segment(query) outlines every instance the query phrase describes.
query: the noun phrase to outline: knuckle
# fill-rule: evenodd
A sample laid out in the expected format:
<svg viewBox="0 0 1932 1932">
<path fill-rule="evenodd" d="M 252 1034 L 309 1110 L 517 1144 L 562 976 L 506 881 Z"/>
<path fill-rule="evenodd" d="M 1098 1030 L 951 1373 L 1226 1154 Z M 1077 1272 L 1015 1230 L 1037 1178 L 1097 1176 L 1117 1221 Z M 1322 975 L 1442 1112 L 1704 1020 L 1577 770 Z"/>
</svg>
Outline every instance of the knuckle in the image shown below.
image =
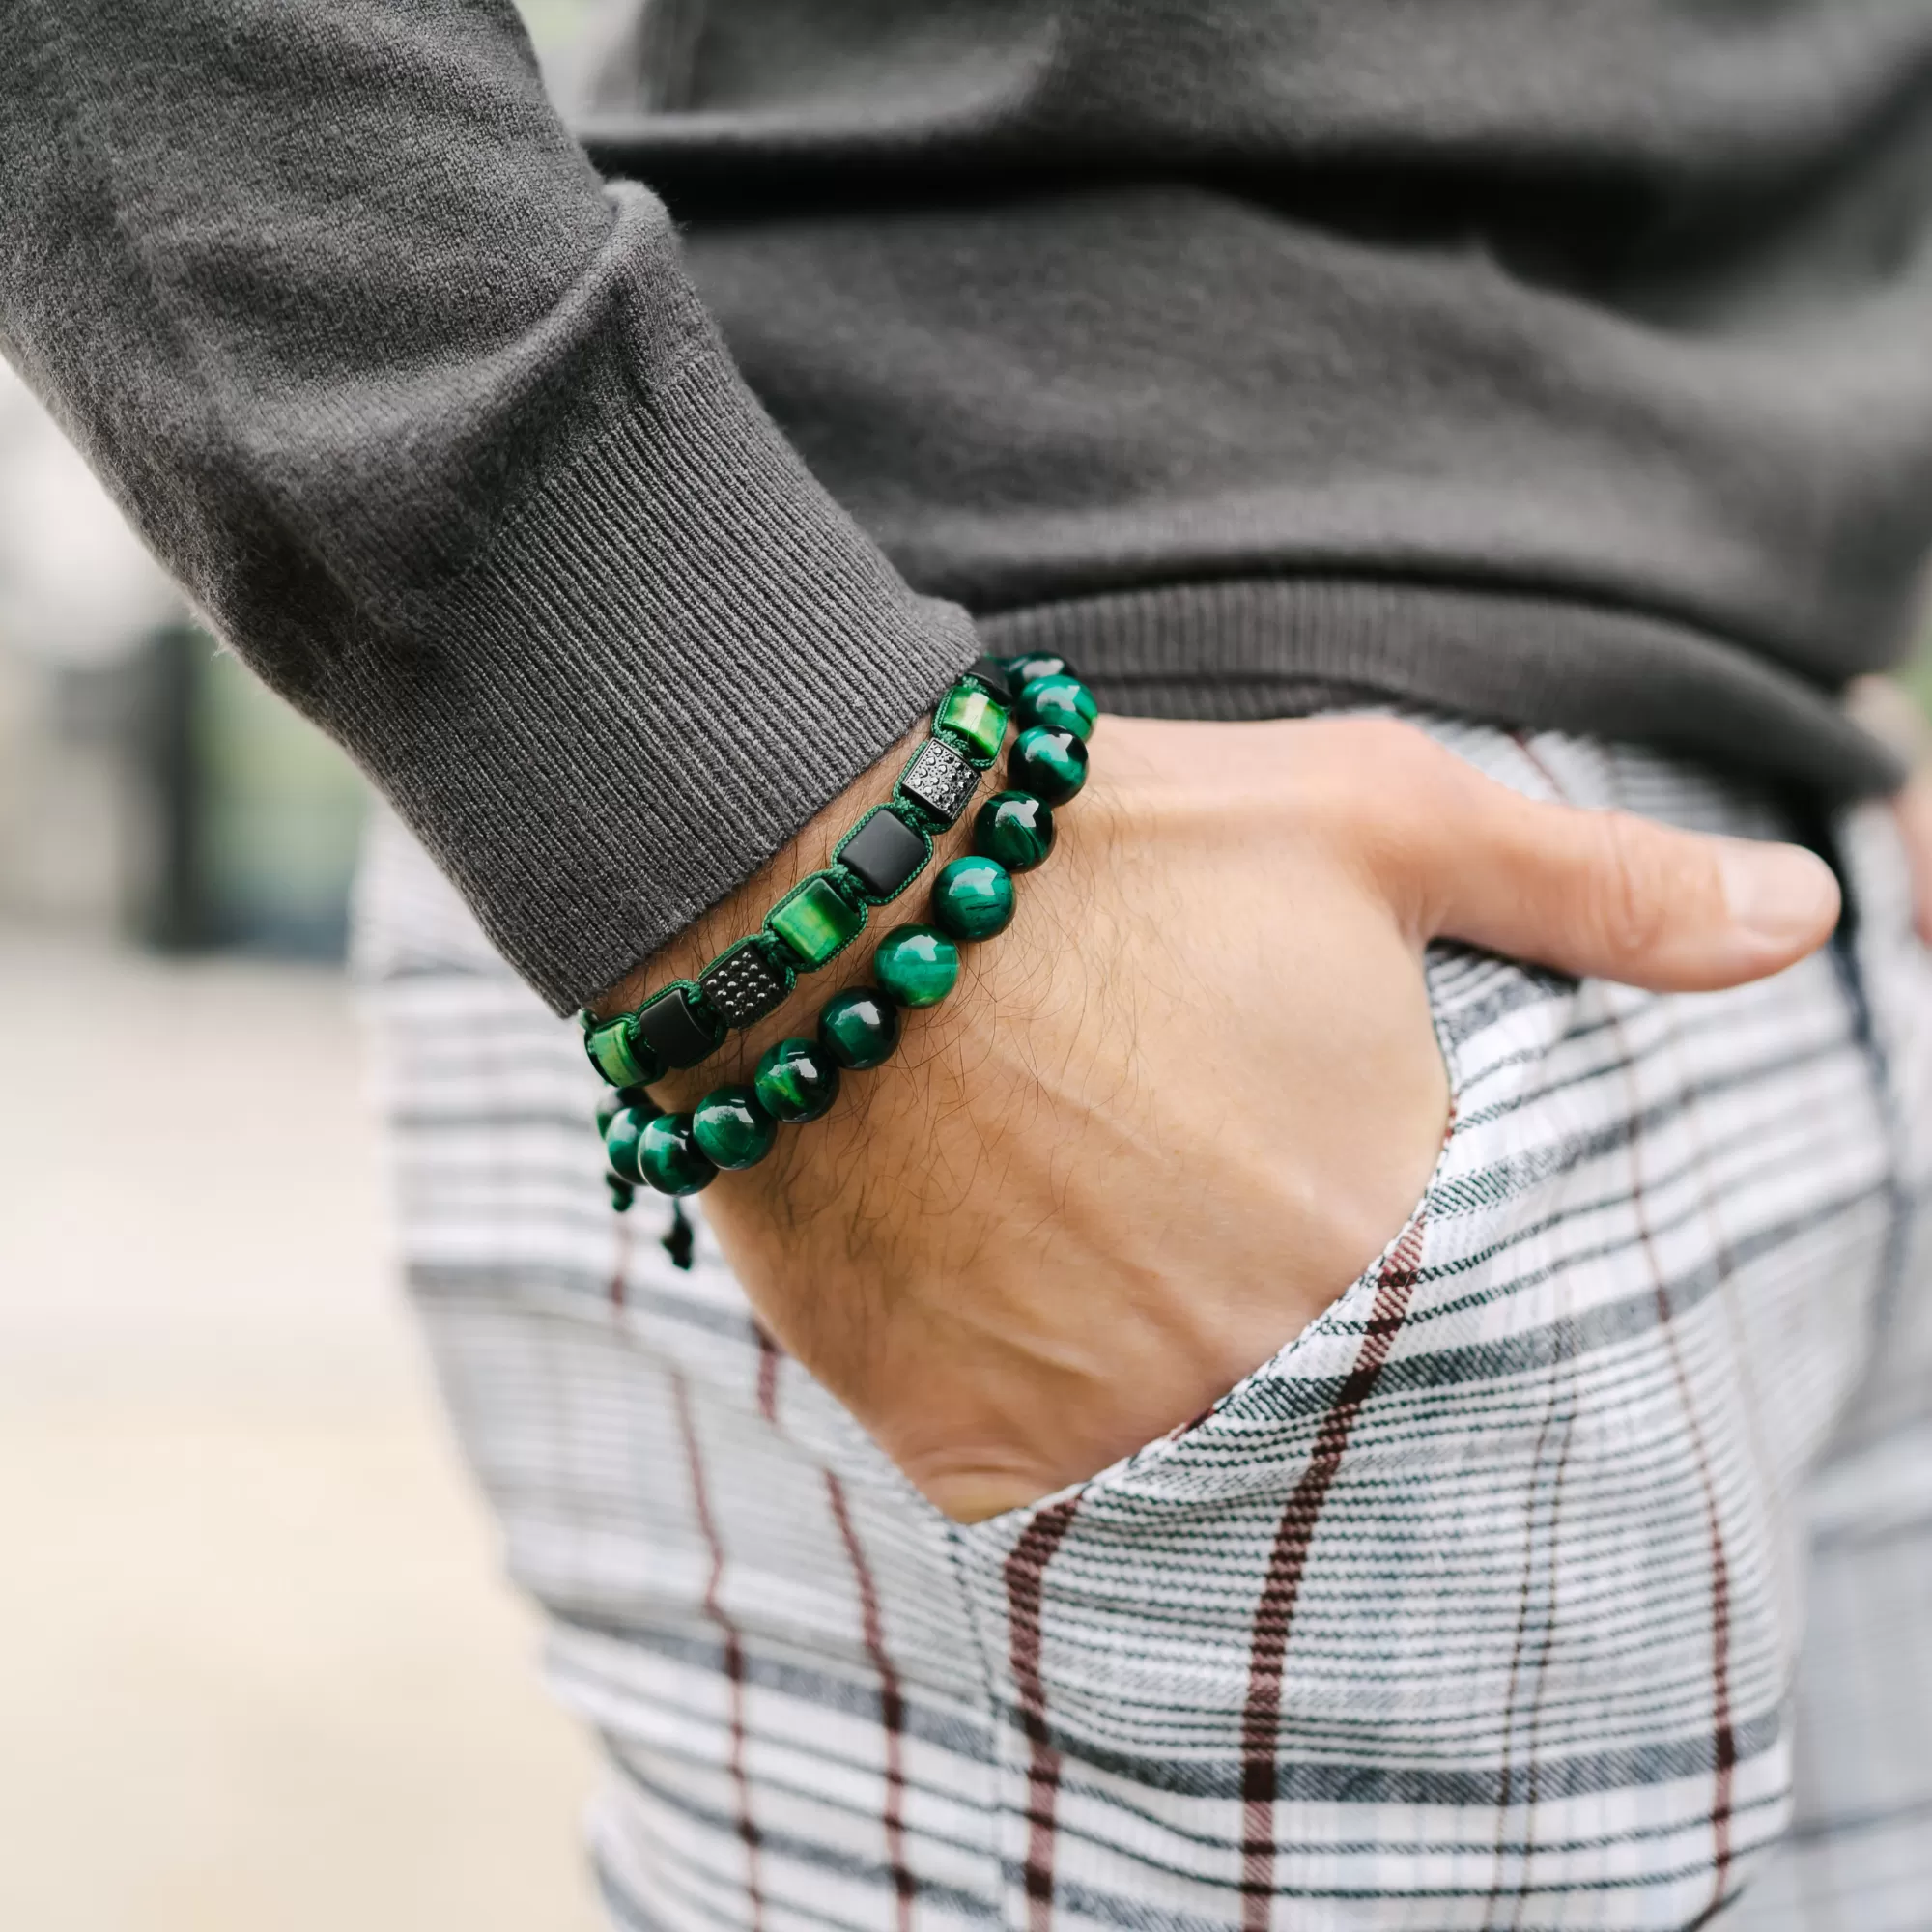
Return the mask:
<svg viewBox="0 0 1932 1932">
<path fill-rule="evenodd" d="M 1616 957 L 1633 958 L 1651 952 L 1666 937 L 1691 886 L 1673 843 L 1661 838 L 1641 820 L 1625 812 L 1605 812 L 1593 815 L 1595 849 L 1590 887 L 1590 920 L 1606 950 Z"/>
</svg>

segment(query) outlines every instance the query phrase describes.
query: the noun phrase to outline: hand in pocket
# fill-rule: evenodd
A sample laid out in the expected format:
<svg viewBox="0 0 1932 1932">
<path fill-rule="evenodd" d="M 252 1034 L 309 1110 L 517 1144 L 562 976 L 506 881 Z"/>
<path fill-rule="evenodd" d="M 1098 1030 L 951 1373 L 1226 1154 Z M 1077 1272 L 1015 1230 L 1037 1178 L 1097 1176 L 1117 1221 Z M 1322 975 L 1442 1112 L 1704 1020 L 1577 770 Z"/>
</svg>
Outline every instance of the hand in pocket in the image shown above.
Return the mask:
<svg viewBox="0 0 1932 1932">
<path fill-rule="evenodd" d="M 1019 914 L 1004 936 L 969 952 L 960 986 L 945 1006 L 910 1016 L 900 1053 L 876 1072 L 847 1075 L 838 1106 L 750 1172 L 722 1175 L 705 1198 L 710 1222 L 772 1332 L 845 1402 L 933 1503 L 961 1520 L 995 1514 L 1080 1479 L 1197 1414 L 1317 1317 L 1403 1228 L 1438 1152 L 1449 1100 L 1421 971 L 1423 947 L 1442 935 L 1571 971 L 1671 990 L 1726 985 L 1780 970 L 1823 941 L 1837 915 L 1836 886 L 1818 860 L 1793 848 L 1696 838 L 1628 817 L 1527 801 L 1481 776 L 1415 728 L 1376 718 L 1209 725 L 1108 717 L 1096 736 L 1094 781 L 1065 812 L 1053 860 L 1022 881 Z M 660 1093 L 679 1106 L 731 1073 L 712 1066 Z M 745 1047 L 807 1024 L 792 1010 Z"/>
</svg>

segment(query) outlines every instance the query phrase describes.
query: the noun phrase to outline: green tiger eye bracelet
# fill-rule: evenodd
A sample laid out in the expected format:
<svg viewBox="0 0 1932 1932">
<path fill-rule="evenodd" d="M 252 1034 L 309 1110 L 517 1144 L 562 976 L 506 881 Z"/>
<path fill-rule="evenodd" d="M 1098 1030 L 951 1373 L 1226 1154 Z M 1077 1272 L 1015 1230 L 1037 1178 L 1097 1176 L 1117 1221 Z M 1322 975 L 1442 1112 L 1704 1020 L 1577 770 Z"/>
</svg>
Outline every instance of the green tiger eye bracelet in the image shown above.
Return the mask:
<svg viewBox="0 0 1932 1932">
<path fill-rule="evenodd" d="M 837 1103 L 841 1072 L 875 1068 L 891 1058 L 902 1036 L 902 1013 L 932 1008 L 952 994 L 961 975 L 960 948 L 1004 932 L 1017 909 L 1014 876 L 1042 865 L 1056 845 L 1054 807 L 1073 798 L 1084 783 L 1098 703 L 1061 658 L 1040 654 L 979 666 L 949 692 L 935 712 L 931 735 L 907 763 L 891 801 L 866 813 L 836 849 L 833 866 L 801 881 L 768 914 L 763 933 L 728 949 L 696 979 L 661 990 L 633 1013 L 586 1029 L 586 1047 L 611 1086 L 598 1107 L 614 1202 L 624 1208 L 637 1184 L 678 1198 L 699 1191 L 722 1170 L 747 1170 L 769 1155 L 781 1126 L 812 1122 Z M 664 1114 L 642 1090 L 668 1069 L 692 1065 L 742 1021 L 724 1015 L 733 996 L 712 991 L 722 973 L 755 991 L 768 942 L 778 942 L 784 983 L 838 957 L 863 931 L 868 907 L 902 892 L 929 861 L 934 835 L 955 823 L 1011 723 L 1022 727 L 1007 757 L 1009 787 L 984 802 L 974 819 L 972 851 L 945 865 L 932 882 L 930 923 L 895 925 L 873 948 L 872 983 L 849 987 L 824 1003 L 813 1037 L 787 1037 L 762 1054 L 751 1082 L 714 1089 L 689 1114 Z"/>
<path fill-rule="evenodd" d="M 645 1085 L 701 1063 L 722 1045 L 728 1034 L 753 1025 L 786 1002 L 799 975 L 822 969 L 860 936 L 871 908 L 891 902 L 914 884 L 931 859 L 934 836 L 953 825 L 978 786 L 980 774 L 997 758 L 1012 714 L 1014 689 L 1004 663 L 982 657 L 955 681 L 935 708 L 929 735 L 901 771 L 890 800 L 867 810 L 838 842 L 829 866 L 799 882 L 767 914 L 759 932 L 733 943 L 690 980 L 658 988 L 632 1012 L 601 1021 L 582 1015 L 586 1053 L 602 1076 L 613 1086 Z"/>
</svg>

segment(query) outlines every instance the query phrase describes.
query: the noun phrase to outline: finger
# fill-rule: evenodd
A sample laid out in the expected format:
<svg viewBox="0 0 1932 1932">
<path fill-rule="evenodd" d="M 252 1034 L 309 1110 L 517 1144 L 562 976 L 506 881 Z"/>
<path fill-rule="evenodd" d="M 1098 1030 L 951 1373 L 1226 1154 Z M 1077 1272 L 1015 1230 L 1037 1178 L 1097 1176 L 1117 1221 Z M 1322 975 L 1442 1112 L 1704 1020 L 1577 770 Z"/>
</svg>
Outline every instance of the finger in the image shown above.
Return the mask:
<svg viewBox="0 0 1932 1932">
<path fill-rule="evenodd" d="M 1840 903 L 1836 879 L 1818 857 L 1794 845 L 1688 834 L 1625 812 L 1588 810 L 1522 798 L 1416 733 L 1421 751 L 1382 773 L 1387 810 L 1384 860 L 1420 937 L 1445 936 L 1581 976 L 1603 977 L 1656 990 L 1704 990 L 1738 984 L 1782 970 L 1823 944 L 1836 923 Z"/>
</svg>

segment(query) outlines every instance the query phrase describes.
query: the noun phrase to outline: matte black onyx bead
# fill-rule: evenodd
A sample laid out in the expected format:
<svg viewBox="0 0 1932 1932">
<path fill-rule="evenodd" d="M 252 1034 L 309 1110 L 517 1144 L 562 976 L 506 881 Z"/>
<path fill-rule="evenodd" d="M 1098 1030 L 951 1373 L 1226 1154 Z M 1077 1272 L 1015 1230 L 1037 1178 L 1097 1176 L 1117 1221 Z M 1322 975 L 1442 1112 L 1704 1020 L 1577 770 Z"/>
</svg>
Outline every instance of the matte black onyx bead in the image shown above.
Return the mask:
<svg viewBox="0 0 1932 1932">
<path fill-rule="evenodd" d="M 639 1144 L 638 1161 L 642 1179 L 660 1193 L 679 1198 L 701 1190 L 715 1179 L 718 1169 L 697 1145 L 693 1132 L 693 1117 L 688 1113 L 659 1116 L 647 1123 Z"/>
<path fill-rule="evenodd" d="M 973 663 L 966 674 L 983 684 L 993 695 L 1009 703 L 1015 693 L 1004 662 L 988 656 L 981 656 Z"/>
<path fill-rule="evenodd" d="M 1087 747 L 1073 732 L 1058 727 L 1035 725 L 1021 732 L 1008 755 L 1008 773 L 1015 786 L 1034 793 L 1051 806 L 1062 805 L 1076 795 L 1086 781 L 1089 758 Z"/>
<path fill-rule="evenodd" d="M 897 1007 L 877 988 L 864 985 L 841 992 L 826 1003 L 819 1015 L 817 1031 L 821 1046 L 843 1067 L 862 1070 L 882 1065 L 896 1047 L 902 1027 Z"/>
<path fill-rule="evenodd" d="M 1011 872 L 1025 872 L 1043 863 L 1053 850 L 1056 837 L 1052 810 L 1041 800 L 1024 791 L 1000 791 L 982 805 L 975 818 L 974 850 L 1002 864 Z"/>
<path fill-rule="evenodd" d="M 723 954 L 699 976 L 697 983 L 709 1005 L 729 1029 L 744 1029 L 776 1009 L 787 998 L 792 982 L 790 974 L 775 964 L 755 940 L 742 942 Z"/>
<path fill-rule="evenodd" d="M 723 1030 L 693 999 L 694 988 L 679 983 L 662 990 L 632 1017 L 635 1041 L 648 1049 L 665 1069 L 682 1069 L 697 1065 L 722 1043 Z"/>
<path fill-rule="evenodd" d="M 835 857 L 857 877 L 867 896 L 880 903 L 897 895 L 921 872 L 929 855 L 929 841 L 893 811 L 882 807 L 871 811 L 841 843 Z"/>
<path fill-rule="evenodd" d="M 947 827 L 955 822 L 978 787 L 979 774 L 966 758 L 939 740 L 930 738 L 914 757 L 898 781 L 898 789 Z"/>
<path fill-rule="evenodd" d="M 830 1109 L 838 1093 L 839 1075 L 838 1065 L 816 1040 L 792 1037 L 776 1043 L 760 1059 L 753 1079 L 756 1100 L 779 1121 L 793 1124 L 813 1121 Z"/>
</svg>

